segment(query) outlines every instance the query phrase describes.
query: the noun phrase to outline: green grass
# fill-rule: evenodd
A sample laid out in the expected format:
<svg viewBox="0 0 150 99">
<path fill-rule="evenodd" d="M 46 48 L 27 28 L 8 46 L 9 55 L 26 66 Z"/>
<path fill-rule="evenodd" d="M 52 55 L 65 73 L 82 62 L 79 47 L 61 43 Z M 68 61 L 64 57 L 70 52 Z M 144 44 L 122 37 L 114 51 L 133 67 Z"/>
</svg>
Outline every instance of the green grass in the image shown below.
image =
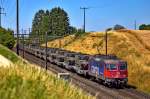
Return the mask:
<svg viewBox="0 0 150 99">
<path fill-rule="evenodd" d="M 0 99 L 92 99 L 95 97 L 90 96 L 86 93 L 84 92 L 80 89 L 67 82 L 57 78 L 55 75 L 50 72 L 48 72 L 43 69 L 39 68 L 36 66 L 27 62 L 24 62 L 15 54 L 6 48 L 0 45 L 0 54 L 5 55 L 3 56 L 7 57 L 16 63 L 12 66 L 8 68 L 0 67 Z"/>
<path fill-rule="evenodd" d="M 52 74 L 47 73 L 45 70 L 39 69 L 29 65 L 27 62 L 26 66 L 24 63 L 18 63 L 20 64 L 19 66 L 17 65 L 13 67 L 7 68 L 0 68 L 0 99 L 90 99 L 94 97 L 89 96 L 84 92 L 77 88 L 73 86 L 69 83 L 65 81 L 58 79 L 57 78 L 57 77 Z"/>
<path fill-rule="evenodd" d="M 14 53 L 12 51 L 1 45 L 0 46 L 0 55 L 4 56 L 5 57 L 14 63 L 18 61 L 19 60 L 21 59 Z"/>
</svg>

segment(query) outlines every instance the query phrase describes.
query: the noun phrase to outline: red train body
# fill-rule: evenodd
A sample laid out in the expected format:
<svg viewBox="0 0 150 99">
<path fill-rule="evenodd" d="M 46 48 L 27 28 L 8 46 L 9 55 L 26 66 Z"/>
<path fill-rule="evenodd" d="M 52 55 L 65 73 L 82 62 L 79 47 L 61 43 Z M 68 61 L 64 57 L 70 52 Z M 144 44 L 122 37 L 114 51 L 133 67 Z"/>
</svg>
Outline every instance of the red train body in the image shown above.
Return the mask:
<svg viewBox="0 0 150 99">
<path fill-rule="evenodd" d="M 89 76 L 91 76 L 97 79 L 98 80 L 102 81 L 106 84 L 111 85 L 109 86 L 116 85 L 126 85 L 128 80 L 127 62 L 117 58 L 118 57 L 113 57 L 101 55 L 97 56 L 96 56 L 90 59 L 89 62 L 89 73 L 88 71 Z"/>
</svg>

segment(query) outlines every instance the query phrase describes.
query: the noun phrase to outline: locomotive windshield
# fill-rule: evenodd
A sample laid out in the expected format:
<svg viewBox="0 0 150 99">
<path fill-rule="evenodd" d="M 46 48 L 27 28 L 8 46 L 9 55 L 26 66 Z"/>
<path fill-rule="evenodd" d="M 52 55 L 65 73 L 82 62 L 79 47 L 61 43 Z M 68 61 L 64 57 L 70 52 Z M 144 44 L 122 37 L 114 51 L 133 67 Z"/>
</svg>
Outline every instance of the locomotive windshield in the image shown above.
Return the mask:
<svg viewBox="0 0 150 99">
<path fill-rule="evenodd" d="M 121 64 L 119 68 L 121 69 L 119 70 L 127 70 L 127 65 L 125 64 Z"/>
<path fill-rule="evenodd" d="M 110 64 L 110 70 L 117 70 L 117 66 L 114 64 Z"/>
<path fill-rule="evenodd" d="M 116 69 L 123 70 L 127 70 L 127 65 L 126 64 L 122 64 L 118 66 L 119 65 L 113 64 L 107 64 L 106 66 L 107 70 L 118 70 Z M 117 69 L 117 67 L 118 67 L 118 68 Z"/>
<path fill-rule="evenodd" d="M 117 66 L 114 64 L 106 64 L 107 71 L 108 70 L 117 70 Z"/>
</svg>

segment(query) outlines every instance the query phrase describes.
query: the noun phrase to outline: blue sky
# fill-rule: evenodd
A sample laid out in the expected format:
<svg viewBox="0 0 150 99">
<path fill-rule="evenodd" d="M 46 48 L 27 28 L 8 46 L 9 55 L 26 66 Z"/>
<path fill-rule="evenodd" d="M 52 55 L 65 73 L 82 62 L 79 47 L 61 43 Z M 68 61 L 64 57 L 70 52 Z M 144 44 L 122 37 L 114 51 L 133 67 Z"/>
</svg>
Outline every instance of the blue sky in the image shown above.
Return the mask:
<svg viewBox="0 0 150 99">
<path fill-rule="evenodd" d="M 72 26 L 77 26 L 75 27 L 82 28 L 83 26 L 83 11 L 79 9 L 81 8 L 79 7 L 90 7 L 86 14 L 86 30 L 89 31 L 102 31 L 109 27 L 111 27 L 116 24 L 120 24 L 130 29 L 134 29 L 134 20 L 137 20 L 138 25 L 143 23 L 148 24 L 150 23 L 150 15 L 149 11 L 150 7 L 150 0 L 20 0 L 20 29 L 24 28 L 25 29 L 26 29 L 31 27 L 33 18 L 36 12 L 40 9 L 48 9 L 50 10 L 51 8 L 60 6 L 62 8 L 67 12 L 70 18 L 70 22 Z M 15 30 L 16 26 L 16 10 L 16 5 L 15 7 L 16 0 L 1 0 L 1 5 L 5 8 L 5 12 L 8 14 L 6 16 L 2 16 L 2 23 L 3 27 L 7 28 L 11 28 Z"/>
</svg>

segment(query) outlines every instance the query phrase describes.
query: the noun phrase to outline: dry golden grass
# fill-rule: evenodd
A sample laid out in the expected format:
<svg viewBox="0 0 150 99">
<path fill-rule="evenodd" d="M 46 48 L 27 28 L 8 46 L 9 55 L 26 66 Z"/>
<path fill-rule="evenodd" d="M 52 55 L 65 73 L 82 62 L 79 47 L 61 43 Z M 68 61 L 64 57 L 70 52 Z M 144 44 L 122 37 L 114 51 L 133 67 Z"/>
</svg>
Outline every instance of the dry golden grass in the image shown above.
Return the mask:
<svg viewBox="0 0 150 99">
<path fill-rule="evenodd" d="M 111 54 L 115 54 L 120 57 L 128 61 L 129 71 L 129 84 L 136 86 L 139 89 L 150 93 L 150 50 L 149 43 L 148 43 L 150 40 L 150 35 L 149 31 L 137 31 L 127 30 L 124 30 L 120 31 L 113 31 L 109 32 L 108 41 L 108 53 Z M 102 32 L 96 32 L 94 33 L 89 33 L 76 39 L 73 35 L 60 39 L 55 40 L 48 43 L 49 48 L 50 47 L 54 47 L 58 48 L 60 47 L 59 43 L 61 40 L 61 48 L 64 49 L 72 51 L 85 53 L 88 54 L 105 54 L 105 42 L 104 33 Z M 98 48 L 99 50 L 99 51 L 97 50 Z"/>
<path fill-rule="evenodd" d="M 138 39 L 141 44 L 142 42 L 142 44 L 146 49 L 150 51 L 150 42 L 149 44 L 150 40 L 150 31 L 148 30 L 119 30 L 119 32 L 128 33 L 134 36 L 134 38 L 135 36 L 137 40 Z"/>
</svg>

